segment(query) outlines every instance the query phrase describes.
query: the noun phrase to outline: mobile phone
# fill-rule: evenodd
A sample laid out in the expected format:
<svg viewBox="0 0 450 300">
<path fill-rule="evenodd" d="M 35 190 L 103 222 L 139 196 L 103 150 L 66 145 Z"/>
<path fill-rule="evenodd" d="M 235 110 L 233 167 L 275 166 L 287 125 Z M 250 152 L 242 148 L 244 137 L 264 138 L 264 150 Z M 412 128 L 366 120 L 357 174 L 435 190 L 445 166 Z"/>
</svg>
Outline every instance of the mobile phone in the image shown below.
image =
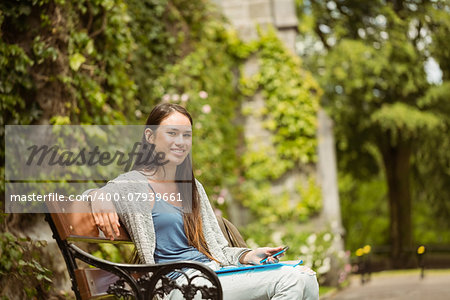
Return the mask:
<svg viewBox="0 0 450 300">
<path fill-rule="evenodd" d="M 267 260 L 270 257 L 275 257 L 283 253 L 289 249 L 289 247 L 288 246 L 284 247 L 281 251 L 278 252 L 273 255 L 269 256 L 260 261 L 260 264 L 264 264 Z"/>
</svg>

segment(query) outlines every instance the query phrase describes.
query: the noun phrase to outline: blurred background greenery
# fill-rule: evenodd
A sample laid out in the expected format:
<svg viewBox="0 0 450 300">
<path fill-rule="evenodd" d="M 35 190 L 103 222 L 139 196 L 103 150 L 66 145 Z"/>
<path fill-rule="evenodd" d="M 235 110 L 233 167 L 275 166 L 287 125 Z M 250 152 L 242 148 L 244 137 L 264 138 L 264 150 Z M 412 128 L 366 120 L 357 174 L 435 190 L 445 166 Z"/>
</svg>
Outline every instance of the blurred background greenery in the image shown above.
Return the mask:
<svg viewBox="0 0 450 300">
<path fill-rule="evenodd" d="M 288 244 L 291 249 L 286 257 L 292 259 L 303 258 L 307 264 L 317 269 L 323 283 L 328 272 L 338 273 L 341 284 L 349 272 L 349 256 L 356 257 L 356 250 L 366 245 L 389 247 L 388 254 L 399 267 L 408 265 L 408 251 L 417 244 L 450 245 L 450 208 L 450 46 L 450 7 L 448 1 L 414 0 L 371 1 L 339 0 L 333 1 L 297 0 L 295 4 L 298 21 L 297 54 L 288 51 L 271 28 L 259 28 L 258 37 L 250 41 L 243 41 L 224 16 L 216 4 L 205 0 L 73 0 L 5 0 L 0 5 L 0 92 L 3 124 L 142 124 L 154 105 L 161 102 L 177 103 L 187 107 L 194 117 L 194 174 L 202 181 L 212 202 L 227 216 L 231 200 L 249 212 L 248 222 L 240 229 L 250 246 Z M 299 200 L 293 207 L 288 193 L 273 195 L 270 185 L 294 169 L 313 167 L 317 162 L 317 113 L 322 106 L 334 121 L 341 207 L 346 253 L 333 248 L 333 241 L 342 238 L 325 228 L 304 227 L 321 213 L 322 195 L 313 172 L 306 172 L 306 180 L 296 186 Z M 31 259 L 31 241 L 20 238 L 39 216 L 27 216 L 7 215 L 2 222 L 2 259 L 0 265 L 0 284 L 6 286 L 12 273 L 27 288 L 26 295 L 31 297 L 48 293 L 48 271 L 37 258 Z M 273 135 L 273 145 L 254 148 L 244 134 L 241 119 L 252 115 L 264 118 L 264 128 Z M 108 245 L 95 249 L 96 255 L 116 261 L 122 259 L 130 250 L 113 248 Z M 244 105 L 245 100 L 259 93 L 265 97 L 265 107 L 256 111 Z M 249 58 L 258 60 L 259 70 L 249 75 L 242 69 Z M 39 281 L 33 283 L 19 274 L 30 274 Z M 334 252 L 339 261 L 332 267 L 329 257 Z M 1 155 L 4 159 L 4 130 L 3 126 Z M 4 182 L 3 165 L 0 174 Z"/>
<path fill-rule="evenodd" d="M 310 43 L 302 46 L 301 56 L 320 82 L 325 92 L 321 102 L 335 122 L 336 143 L 338 154 L 339 183 L 344 223 L 347 233 L 346 246 L 353 250 L 364 243 L 377 244 L 390 244 L 399 263 L 403 264 L 400 252 L 414 243 L 449 243 L 449 145 L 450 95 L 447 40 L 450 28 L 449 7 L 446 1 L 298 1 L 301 36 Z"/>
</svg>

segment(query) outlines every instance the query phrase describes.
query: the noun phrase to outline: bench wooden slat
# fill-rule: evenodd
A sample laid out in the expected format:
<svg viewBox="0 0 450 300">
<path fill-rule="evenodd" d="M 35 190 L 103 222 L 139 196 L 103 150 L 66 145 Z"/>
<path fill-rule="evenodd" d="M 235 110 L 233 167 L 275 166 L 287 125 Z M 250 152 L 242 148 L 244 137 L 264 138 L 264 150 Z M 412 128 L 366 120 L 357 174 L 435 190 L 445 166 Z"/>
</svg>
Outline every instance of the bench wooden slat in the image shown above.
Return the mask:
<svg viewBox="0 0 450 300">
<path fill-rule="evenodd" d="M 80 293 L 82 299 L 116 299 L 116 297 L 112 295 L 107 294 L 106 292 L 110 284 L 113 283 L 120 278 L 104 270 L 96 268 L 88 268 L 86 269 L 79 269 L 75 270 L 75 275 Z"/>
<path fill-rule="evenodd" d="M 116 243 L 131 243 L 131 239 L 122 224 L 120 228 L 120 236 L 115 238 L 114 242 L 108 239 L 100 236 L 100 232 L 91 213 L 87 213 L 90 211 L 90 206 L 89 202 L 75 201 L 73 202 L 50 202 L 47 204 L 51 213 L 51 216 L 56 226 L 59 235 L 62 240 L 77 241 L 83 241 L 93 243 L 109 242 Z"/>
</svg>

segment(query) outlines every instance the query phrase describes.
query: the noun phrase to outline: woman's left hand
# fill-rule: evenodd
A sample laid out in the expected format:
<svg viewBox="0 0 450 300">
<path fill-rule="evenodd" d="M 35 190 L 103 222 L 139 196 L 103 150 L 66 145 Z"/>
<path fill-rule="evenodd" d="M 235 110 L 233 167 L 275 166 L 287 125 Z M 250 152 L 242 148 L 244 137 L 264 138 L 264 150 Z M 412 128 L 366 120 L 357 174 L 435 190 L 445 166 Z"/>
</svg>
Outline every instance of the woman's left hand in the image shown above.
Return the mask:
<svg viewBox="0 0 450 300">
<path fill-rule="evenodd" d="M 279 247 L 275 247 L 275 248 L 270 247 L 266 247 L 258 248 L 247 253 L 241 259 L 241 263 L 246 264 L 259 265 L 261 260 L 265 259 L 267 256 L 268 258 L 266 262 L 268 264 L 276 263 L 278 262 L 280 257 L 284 256 L 284 253 L 277 255 L 277 257 L 272 257 L 273 254 L 275 254 L 283 249 L 283 245 Z"/>
</svg>

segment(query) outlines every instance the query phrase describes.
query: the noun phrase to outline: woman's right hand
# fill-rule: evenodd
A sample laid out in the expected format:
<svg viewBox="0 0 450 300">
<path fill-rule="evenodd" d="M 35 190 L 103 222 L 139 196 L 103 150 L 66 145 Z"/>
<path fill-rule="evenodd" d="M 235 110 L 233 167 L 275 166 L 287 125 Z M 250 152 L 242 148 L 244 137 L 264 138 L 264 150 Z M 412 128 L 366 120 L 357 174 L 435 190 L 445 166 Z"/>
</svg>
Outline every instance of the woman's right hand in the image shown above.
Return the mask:
<svg viewBox="0 0 450 300">
<path fill-rule="evenodd" d="M 280 254 L 276 257 L 271 256 L 275 254 L 285 248 L 282 246 L 278 247 L 263 247 L 252 250 L 248 252 L 243 254 L 240 260 L 240 263 L 245 264 L 259 265 L 264 258 L 267 258 L 267 264 L 277 263 L 278 262 L 280 257 L 284 256 L 284 252 Z"/>
<path fill-rule="evenodd" d="M 116 237 L 120 236 L 120 231 L 119 229 L 120 225 L 118 216 L 115 209 L 114 204 L 110 201 L 103 201 L 98 198 L 103 199 L 106 197 L 100 197 L 101 193 L 94 191 L 89 194 L 93 196 L 91 203 L 92 214 L 94 218 L 96 224 L 105 235 L 108 238 L 112 240 Z"/>
</svg>

